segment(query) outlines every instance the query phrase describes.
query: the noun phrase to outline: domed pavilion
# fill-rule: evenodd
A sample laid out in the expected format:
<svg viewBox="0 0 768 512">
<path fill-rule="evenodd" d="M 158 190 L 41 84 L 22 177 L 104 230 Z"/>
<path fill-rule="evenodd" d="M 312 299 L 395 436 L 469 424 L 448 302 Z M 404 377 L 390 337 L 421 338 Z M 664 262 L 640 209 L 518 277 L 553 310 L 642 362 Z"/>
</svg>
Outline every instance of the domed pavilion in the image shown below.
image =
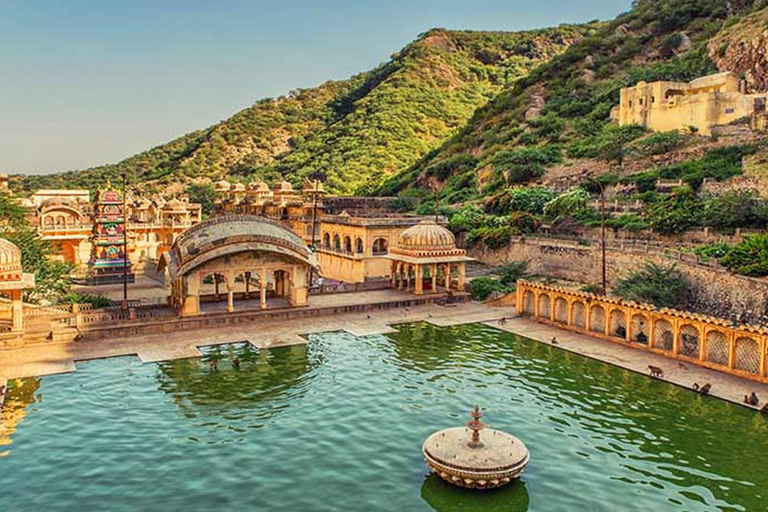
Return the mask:
<svg viewBox="0 0 768 512">
<path fill-rule="evenodd" d="M 391 261 L 391 282 L 393 287 L 420 295 L 427 291 L 434 293 L 452 290 L 464 291 L 466 271 L 466 263 L 473 260 L 467 256 L 465 250 L 457 248 L 454 235 L 446 228 L 431 220 L 424 220 L 402 232 L 398 238 L 395 247 L 391 248 L 387 256 Z"/>
<path fill-rule="evenodd" d="M 0 332 L 9 331 L 19 333 L 23 332 L 23 312 L 22 293 L 24 289 L 35 288 L 35 275 L 23 272 L 21 261 L 21 251 L 16 245 L 4 239 L 0 239 L 0 294 L 10 299 L 10 313 L 4 309 L 0 309 Z"/>
<path fill-rule="evenodd" d="M 260 216 L 232 214 L 216 217 L 191 227 L 176 239 L 169 252 L 165 253 L 158 266 L 159 271 L 168 270 L 171 284 L 170 303 L 177 308 L 180 316 L 201 315 L 201 302 L 216 302 L 220 300 L 220 284 L 226 288 L 226 312 L 235 311 L 235 300 L 239 301 L 244 309 L 257 308 L 266 309 L 268 295 L 274 298 L 274 302 L 293 307 L 308 305 L 308 284 L 310 270 L 317 267 L 317 259 L 301 238 L 277 222 Z"/>
</svg>

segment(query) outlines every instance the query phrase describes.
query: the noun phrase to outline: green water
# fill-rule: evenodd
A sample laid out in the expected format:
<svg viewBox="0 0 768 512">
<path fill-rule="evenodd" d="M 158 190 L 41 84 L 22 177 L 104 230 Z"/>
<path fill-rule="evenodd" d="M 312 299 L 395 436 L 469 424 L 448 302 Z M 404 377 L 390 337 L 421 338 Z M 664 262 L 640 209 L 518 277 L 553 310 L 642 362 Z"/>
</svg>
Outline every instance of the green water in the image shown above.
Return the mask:
<svg viewBox="0 0 768 512">
<path fill-rule="evenodd" d="M 313 335 L 308 345 L 259 352 L 241 344 L 208 351 L 206 358 L 143 365 L 134 357 L 79 363 L 77 373 L 27 380 L 10 390 L 5 419 L 11 443 L 0 448 L 0 511 L 206 511 L 210 510 L 351 511 L 657 511 L 768 510 L 768 421 L 744 409 L 484 326 L 439 328 L 424 324 L 402 325 L 398 334 L 357 338 L 344 332 Z M 488 424 L 521 437 L 531 450 L 531 464 L 520 481 L 494 492 L 472 492 L 453 488 L 427 473 L 420 454 L 421 442 L 434 430 L 462 424 L 476 401 L 486 408 Z M 229 364 L 236 353 L 241 361 L 239 370 Z M 221 358 L 218 369 L 209 368 L 210 358 Z"/>
</svg>

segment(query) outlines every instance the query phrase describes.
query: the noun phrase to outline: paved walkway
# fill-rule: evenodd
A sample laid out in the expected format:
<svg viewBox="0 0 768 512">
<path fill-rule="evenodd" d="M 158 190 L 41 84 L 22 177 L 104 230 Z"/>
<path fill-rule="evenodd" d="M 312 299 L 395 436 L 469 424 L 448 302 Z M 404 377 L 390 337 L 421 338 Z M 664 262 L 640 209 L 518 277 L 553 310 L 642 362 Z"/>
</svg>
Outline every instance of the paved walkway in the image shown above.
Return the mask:
<svg viewBox="0 0 768 512">
<path fill-rule="evenodd" d="M 660 355 L 538 323 L 529 319 L 510 317 L 510 308 L 494 308 L 475 302 L 445 306 L 431 304 L 398 309 L 378 310 L 369 314 L 360 312 L 271 322 L 267 324 L 245 324 L 224 330 L 216 329 L 139 336 L 121 340 L 103 340 L 65 344 L 52 344 L 0 351 L 0 384 L 4 384 L 6 379 L 31 376 L 40 376 L 75 371 L 75 361 L 136 354 L 143 362 L 150 362 L 200 356 L 199 346 L 247 341 L 260 349 L 306 343 L 305 334 L 343 330 L 357 336 L 392 333 L 392 324 L 425 321 L 441 326 L 480 323 L 546 343 L 556 336 L 560 348 L 646 375 L 649 363 L 664 369 L 664 380 L 688 388 L 695 382 L 712 384 L 711 395 L 740 404 L 744 395 L 754 391 L 761 397 L 761 407 L 768 398 L 768 386 L 712 370 L 678 362 Z M 326 305 L 347 303 L 360 293 L 313 297 Z M 384 298 L 396 299 L 390 291 L 366 292 L 367 300 L 380 301 Z M 506 315 L 506 323 L 500 326 L 498 320 Z"/>
</svg>

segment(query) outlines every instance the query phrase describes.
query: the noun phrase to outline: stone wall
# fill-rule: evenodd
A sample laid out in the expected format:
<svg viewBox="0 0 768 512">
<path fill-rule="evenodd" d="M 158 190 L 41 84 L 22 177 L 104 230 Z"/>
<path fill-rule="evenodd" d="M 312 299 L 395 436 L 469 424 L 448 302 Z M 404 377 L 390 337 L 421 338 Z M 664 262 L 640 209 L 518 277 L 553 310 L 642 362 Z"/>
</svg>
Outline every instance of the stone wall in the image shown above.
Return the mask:
<svg viewBox="0 0 768 512">
<path fill-rule="evenodd" d="M 677 267 L 689 280 L 692 286 L 692 297 L 688 308 L 699 313 L 745 322 L 764 325 L 768 325 L 768 280 L 734 275 L 719 267 L 707 266 L 684 260 L 670 258 L 661 252 L 645 253 L 626 247 L 622 249 L 612 244 L 606 252 L 606 272 L 609 289 L 618 279 L 639 268 L 646 262 L 665 264 L 675 263 Z M 489 265 L 500 265 L 510 261 L 524 260 L 529 262 L 529 271 L 534 274 L 589 284 L 599 284 L 601 279 L 601 252 L 599 246 L 582 246 L 576 243 L 558 240 L 528 239 L 515 240 L 505 249 L 494 251 L 481 247 L 470 249 L 469 255 Z"/>
</svg>

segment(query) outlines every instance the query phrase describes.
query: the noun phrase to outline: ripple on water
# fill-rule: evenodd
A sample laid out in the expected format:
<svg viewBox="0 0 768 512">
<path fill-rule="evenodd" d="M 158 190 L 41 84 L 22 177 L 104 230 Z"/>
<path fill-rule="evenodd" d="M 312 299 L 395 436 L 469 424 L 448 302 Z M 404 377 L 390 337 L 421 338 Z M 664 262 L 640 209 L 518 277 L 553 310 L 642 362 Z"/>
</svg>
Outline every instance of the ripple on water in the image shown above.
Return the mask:
<svg viewBox="0 0 768 512">
<path fill-rule="evenodd" d="M 437 327 L 426 324 L 407 324 L 391 335 L 358 337 L 342 332 L 311 335 L 308 345 L 260 351 L 245 343 L 205 348 L 203 358 L 146 365 L 131 357 L 81 363 L 74 374 L 28 380 L 11 388 L 5 422 L 14 421 L 6 458 L 0 458 L 4 510 L 147 510 L 362 510 L 515 511 L 766 510 L 768 435 L 767 423 L 740 408 L 484 326 Z M 489 424 L 523 438 L 533 459 L 522 480 L 491 493 L 475 493 L 453 488 L 427 473 L 420 456 L 421 443 L 434 430 L 463 423 L 475 402 L 487 408 Z"/>
</svg>

